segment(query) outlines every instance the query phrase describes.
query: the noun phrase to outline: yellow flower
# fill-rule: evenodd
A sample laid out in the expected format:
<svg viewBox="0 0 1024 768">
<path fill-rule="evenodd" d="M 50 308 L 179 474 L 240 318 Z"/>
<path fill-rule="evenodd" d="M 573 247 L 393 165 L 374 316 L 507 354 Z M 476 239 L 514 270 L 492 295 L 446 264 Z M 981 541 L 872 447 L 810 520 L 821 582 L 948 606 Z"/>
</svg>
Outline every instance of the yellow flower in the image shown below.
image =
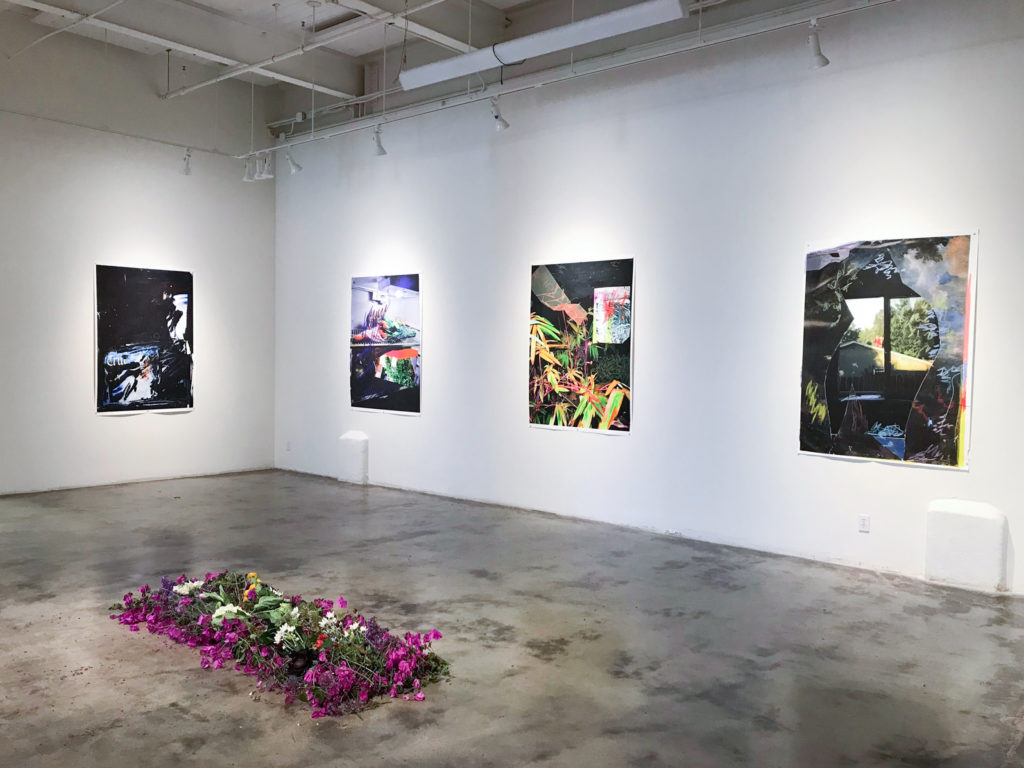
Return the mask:
<svg viewBox="0 0 1024 768">
<path fill-rule="evenodd" d="M 251 581 L 254 579 L 257 579 L 259 573 L 255 572 L 251 572 L 247 574 L 247 579 Z"/>
</svg>

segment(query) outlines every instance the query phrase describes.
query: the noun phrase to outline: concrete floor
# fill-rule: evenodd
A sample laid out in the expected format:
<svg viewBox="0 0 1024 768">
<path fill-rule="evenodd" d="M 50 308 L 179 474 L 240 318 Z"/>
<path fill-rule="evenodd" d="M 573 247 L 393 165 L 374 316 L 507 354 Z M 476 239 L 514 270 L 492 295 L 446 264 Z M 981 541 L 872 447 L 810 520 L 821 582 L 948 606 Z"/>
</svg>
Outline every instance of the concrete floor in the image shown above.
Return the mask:
<svg viewBox="0 0 1024 768">
<path fill-rule="evenodd" d="M 0 766 L 310 766 L 323 765 L 498 766 L 1019 766 L 1024 704 L 1024 602 L 943 589 L 908 580 L 527 512 L 272 471 L 0 498 Z M 230 670 L 201 670 L 195 652 L 144 632 L 133 634 L 107 618 L 108 606 L 124 592 L 164 575 L 226 568 L 258 570 L 266 581 L 307 596 L 337 596 L 399 630 L 439 628 L 446 637 L 435 646 L 453 665 L 452 681 L 428 688 L 425 703 L 394 701 L 356 717 L 315 721 L 297 704 L 286 710 L 279 695 L 250 700 L 251 679 Z"/>
</svg>

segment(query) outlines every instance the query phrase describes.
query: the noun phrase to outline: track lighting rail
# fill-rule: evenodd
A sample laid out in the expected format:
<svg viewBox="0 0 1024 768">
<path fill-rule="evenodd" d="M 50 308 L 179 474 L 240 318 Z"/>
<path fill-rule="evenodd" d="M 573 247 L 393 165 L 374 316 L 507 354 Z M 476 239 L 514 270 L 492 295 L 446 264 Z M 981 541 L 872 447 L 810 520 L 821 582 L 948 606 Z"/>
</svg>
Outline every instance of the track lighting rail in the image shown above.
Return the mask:
<svg viewBox="0 0 1024 768">
<path fill-rule="evenodd" d="M 631 48 L 603 56 L 509 80 L 499 86 L 479 91 L 433 99 L 392 110 L 386 116 L 376 115 L 351 121 L 342 125 L 279 144 L 275 147 L 235 156 L 239 160 L 267 152 L 276 152 L 370 128 L 386 123 L 395 122 L 535 88 L 572 80 L 719 44 L 730 42 L 788 28 L 808 26 L 813 19 L 821 20 L 854 12 L 888 5 L 901 0 L 829 0 L 829 2 L 806 2 L 783 10 L 703 29 L 673 38 Z"/>
</svg>

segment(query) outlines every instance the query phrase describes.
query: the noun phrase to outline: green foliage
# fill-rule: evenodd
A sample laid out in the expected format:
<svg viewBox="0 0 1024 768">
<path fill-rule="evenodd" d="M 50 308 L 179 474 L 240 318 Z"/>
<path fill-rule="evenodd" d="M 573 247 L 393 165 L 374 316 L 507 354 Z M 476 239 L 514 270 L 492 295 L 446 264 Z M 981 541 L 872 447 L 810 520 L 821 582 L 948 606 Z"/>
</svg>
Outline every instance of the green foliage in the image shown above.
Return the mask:
<svg viewBox="0 0 1024 768">
<path fill-rule="evenodd" d="M 628 384 L 618 379 L 600 379 L 596 369 L 606 358 L 606 353 L 598 354 L 600 347 L 590 342 L 588 330 L 592 324 L 592 319 L 580 325 L 565 316 L 565 327 L 560 329 L 541 315 L 532 314 L 530 324 L 530 370 L 531 422 L 560 426 L 606 429 L 623 425 L 616 420 L 624 403 L 630 396 Z"/>
<path fill-rule="evenodd" d="M 905 299 L 893 301 L 892 306 L 892 316 L 890 324 L 893 351 L 921 359 L 928 359 L 928 355 L 931 345 L 924 333 L 920 330 L 920 326 L 928 321 L 928 314 L 931 308 L 925 300 L 920 298 L 915 300 Z"/>
<path fill-rule="evenodd" d="M 927 322 L 931 307 L 923 298 L 911 299 L 892 299 L 890 307 L 891 311 L 890 326 L 892 351 L 920 359 L 927 359 L 931 344 L 926 334 L 921 331 L 920 326 Z M 858 330 L 851 327 L 844 336 L 842 342 L 853 340 L 850 335 L 856 331 L 858 342 L 871 345 L 875 338 L 884 337 L 884 313 L 879 309 L 872 323 L 868 328 Z"/>
<path fill-rule="evenodd" d="M 410 388 L 415 386 L 415 371 L 413 363 L 411 359 L 402 359 L 395 362 L 392 376 L 392 380 L 396 383 L 405 388 Z"/>
<path fill-rule="evenodd" d="M 598 382 L 606 382 L 618 381 L 624 384 L 628 385 L 630 381 L 630 371 L 629 358 L 625 355 L 614 351 L 606 350 L 595 366 L 595 375 Z"/>
</svg>

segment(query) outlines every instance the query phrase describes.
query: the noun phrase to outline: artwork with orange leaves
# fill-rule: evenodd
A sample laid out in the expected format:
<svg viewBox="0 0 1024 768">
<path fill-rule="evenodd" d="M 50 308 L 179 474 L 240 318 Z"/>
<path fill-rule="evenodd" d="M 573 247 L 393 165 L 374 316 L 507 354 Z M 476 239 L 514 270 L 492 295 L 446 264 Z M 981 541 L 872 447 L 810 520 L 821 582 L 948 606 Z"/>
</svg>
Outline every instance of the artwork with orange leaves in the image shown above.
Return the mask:
<svg viewBox="0 0 1024 768">
<path fill-rule="evenodd" d="M 633 323 L 633 259 L 538 265 L 532 266 L 529 365 L 529 423 L 553 427 L 588 429 L 611 432 L 628 432 L 630 428 L 632 363 L 631 346 Z"/>
</svg>

